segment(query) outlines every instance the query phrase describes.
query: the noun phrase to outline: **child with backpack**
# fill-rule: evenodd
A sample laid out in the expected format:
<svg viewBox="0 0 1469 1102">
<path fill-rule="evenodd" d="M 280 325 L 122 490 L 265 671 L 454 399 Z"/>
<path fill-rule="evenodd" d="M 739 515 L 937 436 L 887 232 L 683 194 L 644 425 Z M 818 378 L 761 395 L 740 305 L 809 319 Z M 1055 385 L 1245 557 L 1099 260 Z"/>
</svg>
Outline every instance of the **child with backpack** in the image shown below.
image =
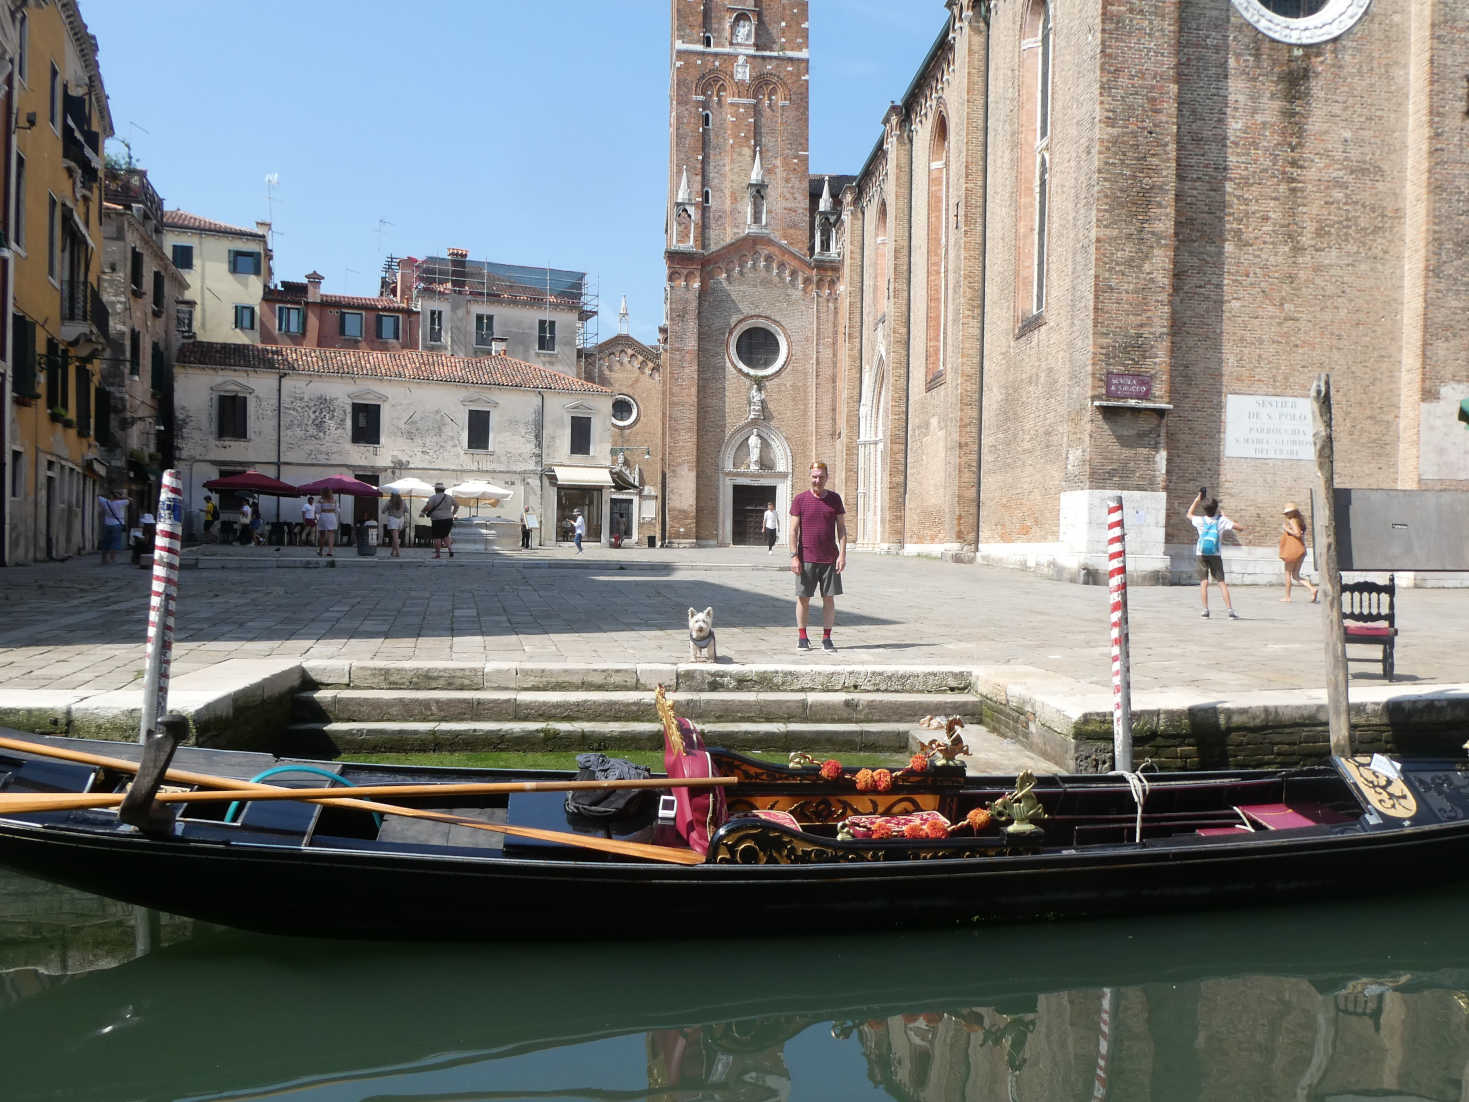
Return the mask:
<svg viewBox="0 0 1469 1102">
<path fill-rule="evenodd" d="M 1230 619 L 1239 619 L 1238 614 L 1233 610 L 1229 589 L 1224 579 L 1222 547 L 1224 533 L 1232 530 L 1242 534 L 1242 529 L 1220 512 L 1218 500 L 1207 499 L 1207 488 L 1202 488 L 1188 509 L 1187 515 L 1198 533 L 1196 549 L 1203 619 L 1209 617 L 1208 587 L 1211 577 L 1218 584 Z M 1195 512 L 1202 506 L 1202 517 Z"/>
</svg>

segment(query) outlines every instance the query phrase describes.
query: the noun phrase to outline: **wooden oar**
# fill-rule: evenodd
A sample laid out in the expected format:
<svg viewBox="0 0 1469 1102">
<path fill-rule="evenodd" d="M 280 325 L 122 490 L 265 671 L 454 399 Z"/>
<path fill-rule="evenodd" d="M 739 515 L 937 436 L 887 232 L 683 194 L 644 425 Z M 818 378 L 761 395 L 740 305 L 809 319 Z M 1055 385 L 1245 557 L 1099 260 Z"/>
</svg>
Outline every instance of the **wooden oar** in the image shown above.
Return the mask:
<svg viewBox="0 0 1469 1102">
<path fill-rule="evenodd" d="M 401 784 L 340 787 L 296 788 L 269 786 L 264 790 L 252 787 L 186 792 L 160 792 L 153 797 L 157 802 L 172 803 L 295 800 L 310 802 L 329 799 L 374 797 L 403 798 L 494 795 L 521 792 L 551 792 L 593 790 L 645 789 L 681 787 L 720 787 L 738 783 L 738 778 L 721 776 L 708 778 L 652 778 L 615 781 L 579 780 L 428 784 Z M 55 810 L 90 809 L 118 806 L 126 799 L 126 793 L 0 793 L 0 813 L 24 813 Z"/>
<path fill-rule="evenodd" d="M 491 823 L 452 814 L 352 798 L 336 796 L 331 798 L 313 798 L 309 802 L 442 822 L 504 834 L 533 838 L 551 842 L 667 863 L 702 864 L 705 858 L 691 850 L 606 839 L 587 835 Z M 124 772 L 136 773 L 139 766 L 137 762 L 0 736 L 0 748 L 9 749 Z M 171 768 L 165 775 L 167 782 L 230 790 L 247 798 L 260 798 L 261 794 L 289 793 L 285 798 L 299 798 L 297 790 Z M 190 793 L 195 799 L 202 794 Z"/>
</svg>

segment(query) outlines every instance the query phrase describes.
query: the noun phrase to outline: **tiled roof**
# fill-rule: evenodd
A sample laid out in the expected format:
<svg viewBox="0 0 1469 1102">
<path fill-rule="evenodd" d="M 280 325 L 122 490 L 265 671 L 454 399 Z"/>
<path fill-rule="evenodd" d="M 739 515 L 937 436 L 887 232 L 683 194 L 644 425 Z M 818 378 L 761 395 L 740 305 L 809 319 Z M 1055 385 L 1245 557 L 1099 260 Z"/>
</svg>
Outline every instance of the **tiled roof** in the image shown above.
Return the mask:
<svg viewBox="0 0 1469 1102">
<path fill-rule="evenodd" d="M 206 342 L 190 342 L 179 348 L 177 364 L 216 367 L 498 386 L 592 394 L 611 394 L 609 389 L 581 379 L 503 355 L 466 358 L 439 353 L 413 351 L 385 352 Z"/>
<path fill-rule="evenodd" d="M 386 297 L 368 297 L 326 294 L 322 294 L 319 301 L 324 305 L 384 311 L 409 312 L 411 307 L 395 299 Z M 304 303 L 308 301 L 304 284 L 284 280 L 279 288 L 267 288 L 263 295 L 264 300 L 281 302 Z"/>
<path fill-rule="evenodd" d="M 264 234 L 256 229 L 247 229 L 215 221 L 181 210 L 165 211 L 163 220 L 165 228 L 264 238 Z"/>
</svg>

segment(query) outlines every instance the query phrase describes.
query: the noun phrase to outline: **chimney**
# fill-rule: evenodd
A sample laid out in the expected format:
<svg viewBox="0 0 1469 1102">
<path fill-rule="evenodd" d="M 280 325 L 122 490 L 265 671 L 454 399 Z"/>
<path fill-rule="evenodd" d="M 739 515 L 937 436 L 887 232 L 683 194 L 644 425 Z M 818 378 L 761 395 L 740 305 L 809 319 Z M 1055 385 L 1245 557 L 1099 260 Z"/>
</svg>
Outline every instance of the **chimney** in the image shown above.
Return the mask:
<svg viewBox="0 0 1469 1102">
<path fill-rule="evenodd" d="M 321 288 L 324 277 L 320 272 L 312 271 L 305 276 L 307 284 L 307 302 L 318 302 L 321 298 Z"/>
<path fill-rule="evenodd" d="M 501 336 L 492 336 L 490 342 L 491 354 L 497 356 L 507 356 L 508 338 Z"/>
<path fill-rule="evenodd" d="M 451 290 L 458 292 L 464 291 L 466 286 L 466 263 L 468 251 L 462 248 L 448 248 L 447 253 L 450 260 L 451 274 Z"/>
<path fill-rule="evenodd" d="M 413 294 L 416 282 L 418 261 L 412 257 L 406 257 L 399 260 L 397 279 L 397 289 L 396 296 L 400 302 L 411 305 L 415 298 Z"/>
</svg>

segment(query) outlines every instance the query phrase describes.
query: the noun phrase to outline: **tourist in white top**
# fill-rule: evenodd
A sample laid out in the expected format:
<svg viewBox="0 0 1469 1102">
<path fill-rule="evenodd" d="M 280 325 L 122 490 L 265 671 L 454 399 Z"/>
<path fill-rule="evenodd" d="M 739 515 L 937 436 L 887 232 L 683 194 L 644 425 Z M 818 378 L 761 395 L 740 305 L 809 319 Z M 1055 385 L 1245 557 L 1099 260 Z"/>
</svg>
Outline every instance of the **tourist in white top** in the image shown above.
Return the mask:
<svg viewBox="0 0 1469 1102">
<path fill-rule="evenodd" d="M 313 495 L 308 497 L 301 507 L 301 514 L 302 532 L 301 539 L 302 543 L 315 545 L 317 541 L 317 513 Z"/>
<path fill-rule="evenodd" d="M 778 536 L 779 521 L 774 502 L 770 502 L 765 510 L 762 523 L 767 543 L 767 553 L 771 554 Z"/>
</svg>

